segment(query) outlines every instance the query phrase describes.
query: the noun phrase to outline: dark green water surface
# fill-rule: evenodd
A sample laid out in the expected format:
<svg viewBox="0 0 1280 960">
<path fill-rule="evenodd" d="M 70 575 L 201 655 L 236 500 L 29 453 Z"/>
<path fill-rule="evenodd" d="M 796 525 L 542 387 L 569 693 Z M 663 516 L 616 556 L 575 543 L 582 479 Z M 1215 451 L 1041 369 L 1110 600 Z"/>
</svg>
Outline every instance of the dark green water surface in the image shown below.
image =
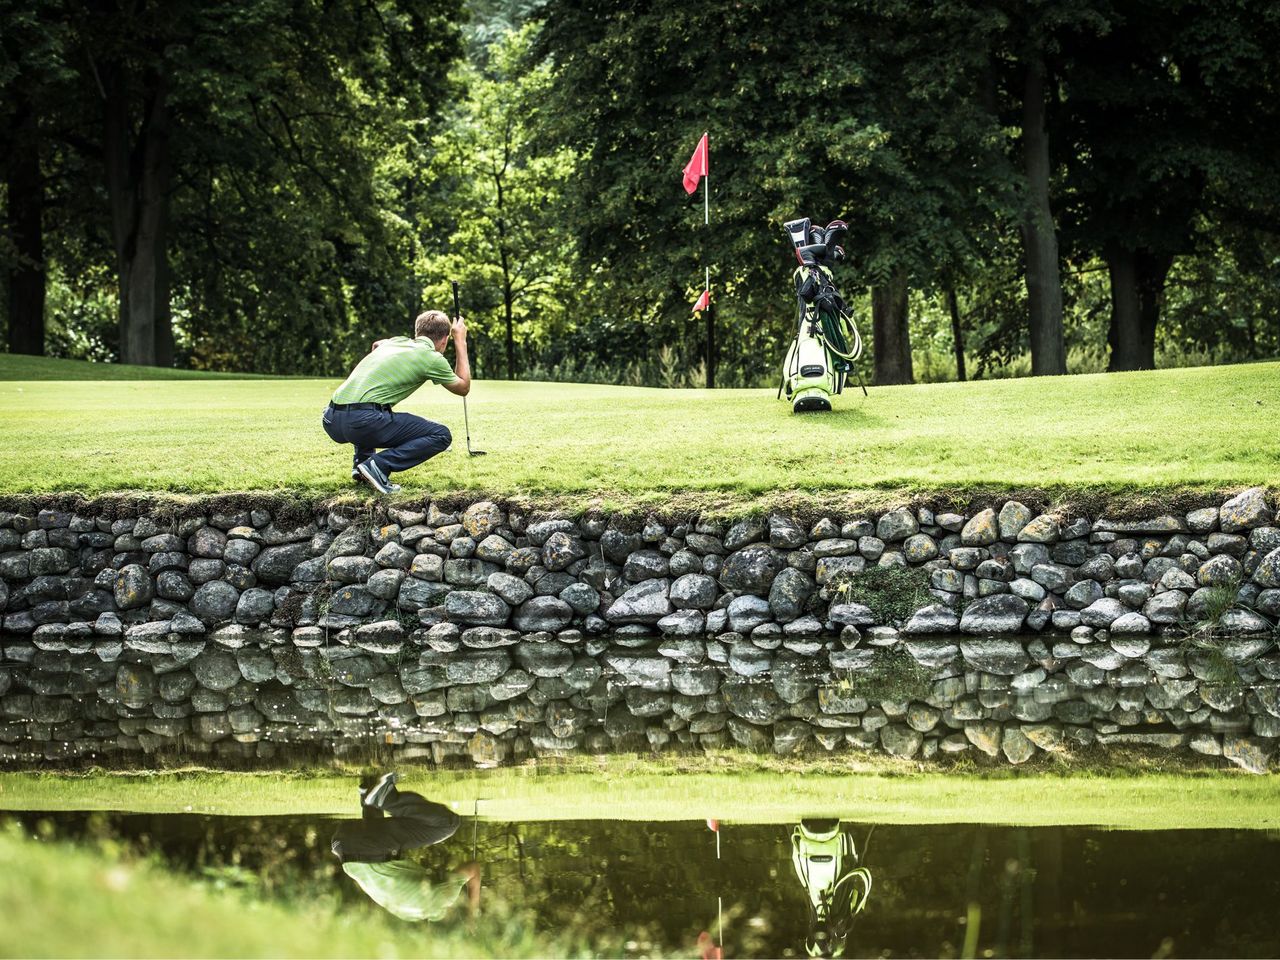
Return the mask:
<svg viewBox="0 0 1280 960">
<path fill-rule="evenodd" d="M 1280 835 L 1223 829 L 1156 832 L 948 825 L 871 827 L 845 822 L 856 856 L 845 857 L 844 871 L 864 867 L 872 880 L 863 911 L 834 931 L 828 952 L 841 945 L 846 956 L 1096 957 L 1280 956 Z M 724 956 L 804 956 L 813 931 L 808 894 L 792 863 L 793 824 L 721 824 L 720 853 L 708 824 L 583 821 L 501 823 L 466 817 L 452 838 L 409 855 L 439 878 L 476 856 L 484 871 L 481 909 L 495 898 L 527 907 L 548 931 L 569 926 L 627 940 L 629 952 L 697 956 L 722 933 Z M 173 871 L 244 889 L 253 898 L 325 897 L 341 912 L 379 909 L 341 869 L 328 847 L 338 820 L 318 817 L 224 817 L 185 815 L 8 813 L 35 834 L 86 842 L 110 839 L 152 854 Z"/>
</svg>

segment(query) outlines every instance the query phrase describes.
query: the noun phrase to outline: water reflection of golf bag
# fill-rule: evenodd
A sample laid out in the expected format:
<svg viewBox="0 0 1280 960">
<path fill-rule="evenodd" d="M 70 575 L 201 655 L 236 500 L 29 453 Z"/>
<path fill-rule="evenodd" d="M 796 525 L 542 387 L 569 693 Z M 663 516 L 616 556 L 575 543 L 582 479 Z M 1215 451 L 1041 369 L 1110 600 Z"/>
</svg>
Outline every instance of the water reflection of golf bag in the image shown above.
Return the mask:
<svg viewBox="0 0 1280 960">
<path fill-rule="evenodd" d="M 862 341 L 847 307 L 834 283 L 832 266 L 844 260 L 845 252 L 838 242 L 848 228 L 843 221 L 835 220 L 825 227 L 813 226 L 807 217 L 786 224 L 799 265 L 793 276 L 796 285 L 797 307 L 796 335 L 786 355 L 778 395 L 786 394 L 796 412 L 831 409 L 830 396 L 842 392 L 849 372 L 856 372 L 854 364 L 862 352 Z"/>
<path fill-rule="evenodd" d="M 853 837 L 844 831 L 840 820 L 816 820 L 804 819 L 792 832 L 792 860 L 797 876 L 807 890 L 809 907 L 809 932 L 805 946 L 809 957 L 842 957 L 856 917 L 864 908 L 872 886 L 871 874 L 867 868 L 858 866 L 858 856 Z"/>
</svg>

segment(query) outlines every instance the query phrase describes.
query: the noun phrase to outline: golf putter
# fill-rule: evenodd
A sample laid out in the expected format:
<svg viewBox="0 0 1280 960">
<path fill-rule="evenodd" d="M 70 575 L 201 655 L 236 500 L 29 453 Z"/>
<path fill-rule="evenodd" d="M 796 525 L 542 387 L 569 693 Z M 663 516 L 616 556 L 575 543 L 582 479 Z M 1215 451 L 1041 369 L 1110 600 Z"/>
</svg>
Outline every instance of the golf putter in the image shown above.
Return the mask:
<svg viewBox="0 0 1280 960">
<path fill-rule="evenodd" d="M 485 451 L 472 448 L 469 430 L 469 419 L 466 396 L 463 396 L 464 416 L 464 423 L 466 435 L 467 452 L 471 457 L 487 455 Z M 452 280 L 452 287 L 455 311 L 454 316 L 455 320 L 460 318 L 460 308 L 459 285 L 458 281 Z"/>
</svg>

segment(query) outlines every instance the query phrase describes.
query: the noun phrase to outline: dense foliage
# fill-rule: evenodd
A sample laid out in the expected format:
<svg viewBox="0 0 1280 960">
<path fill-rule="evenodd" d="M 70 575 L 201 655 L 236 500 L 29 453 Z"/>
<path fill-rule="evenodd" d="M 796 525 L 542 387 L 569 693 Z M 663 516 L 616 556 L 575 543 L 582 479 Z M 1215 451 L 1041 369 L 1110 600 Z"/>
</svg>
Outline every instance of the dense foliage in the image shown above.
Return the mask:
<svg viewBox="0 0 1280 960">
<path fill-rule="evenodd" d="M 153 0 L 0 0 L 0 126 L 5 130 L 0 318 L 10 351 L 208 369 L 339 374 L 378 336 L 405 330 L 420 308 L 449 305 L 448 279 L 461 278 L 478 376 L 681 385 L 742 385 L 771 384 L 792 322 L 789 254 L 780 224 L 798 215 L 851 222 L 842 286 L 860 316 L 877 383 L 1259 359 L 1280 353 L 1280 9 L 1265 0 L 1054 0 L 921 3 L 859 0 L 804 9 L 776 0 L 690 5 L 660 0 L 379 0 L 336 5 L 304 0 L 157 3 Z M 679 171 L 703 131 L 711 134 L 710 227 L 702 225 L 702 196 L 683 193 Z M 711 268 L 716 349 L 709 356 L 705 323 L 689 310 Z"/>
</svg>

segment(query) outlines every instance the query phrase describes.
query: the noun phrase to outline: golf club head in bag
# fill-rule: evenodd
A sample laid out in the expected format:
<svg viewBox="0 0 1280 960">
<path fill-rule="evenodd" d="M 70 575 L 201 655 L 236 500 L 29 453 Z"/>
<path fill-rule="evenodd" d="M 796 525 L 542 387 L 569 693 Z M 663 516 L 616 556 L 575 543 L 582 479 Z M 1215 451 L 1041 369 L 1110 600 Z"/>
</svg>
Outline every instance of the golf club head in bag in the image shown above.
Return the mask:
<svg viewBox="0 0 1280 960">
<path fill-rule="evenodd" d="M 467 453 L 472 457 L 488 455 L 486 451 L 473 449 L 470 438 L 469 425 L 469 416 L 466 398 L 465 394 L 462 398 L 464 409 L 464 423 L 466 439 Z M 460 301 L 459 284 L 458 280 L 452 280 L 452 287 L 454 306 L 454 320 L 460 319 Z"/>
</svg>

